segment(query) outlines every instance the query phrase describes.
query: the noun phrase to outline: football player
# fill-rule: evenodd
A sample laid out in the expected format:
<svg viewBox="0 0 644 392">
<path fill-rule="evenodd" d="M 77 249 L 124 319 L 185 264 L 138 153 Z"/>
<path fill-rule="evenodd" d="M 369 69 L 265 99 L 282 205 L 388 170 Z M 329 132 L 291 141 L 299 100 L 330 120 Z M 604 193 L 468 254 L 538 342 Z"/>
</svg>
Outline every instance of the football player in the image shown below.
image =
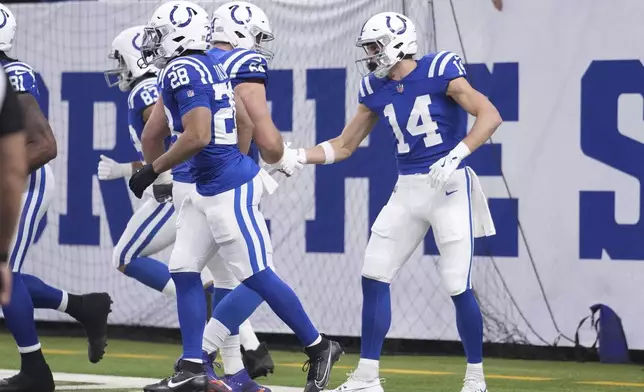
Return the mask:
<svg viewBox="0 0 644 392">
<path fill-rule="evenodd" d="M 209 322 L 219 324 L 214 349 L 220 348 L 228 334 L 237 335 L 240 324 L 247 319 L 263 300 L 290 326 L 307 348 L 310 370 L 305 391 L 320 391 L 328 382 L 330 369 L 342 352 L 338 344 L 322 338 L 304 311 L 298 297 L 272 270 L 270 237 L 262 214 L 257 207 L 263 191 L 272 192 L 277 184 L 253 160 L 239 151 L 236 126 L 234 93 L 223 66 L 205 53 L 210 23 L 204 9 L 190 2 L 176 0 L 159 7 L 146 27 L 142 53 L 143 60 L 162 68 L 158 81 L 165 113 L 174 134 L 181 135 L 168 151 L 164 152 L 162 143 L 163 135 L 148 132 L 157 126 L 145 127 L 142 143 L 147 165 L 137 171 L 130 180 L 130 187 L 139 198 L 154 181 L 153 190 L 161 196 L 168 191 L 168 180 L 159 175 L 189 158 L 197 186 L 184 199 L 177 221 L 177 239 L 170 261 L 170 269 L 177 288 L 177 304 L 183 340 L 183 355 L 177 366 L 177 372 L 167 380 L 167 387 L 173 390 L 203 390 L 208 378 L 204 371 L 201 349 L 205 321 L 202 312 L 195 311 L 203 301 L 203 296 L 196 295 L 199 273 L 218 251 L 238 279 L 243 282 L 221 301 L 216 309 L 222 316 Z M 279 162 L 278 168 L 291 175 L 297 166 L 295 150 L 286 150 Z M 209 383 L 208 388 L 222 390 L 229 388 L 223 383 Z"/>
<path fill-rule="evenodd" d="M 183 163 L 172 170 L 173 184 L 173 203 L 161 203 L 154 198 L 150 189 L 145 194 L 145 201 L 132 217 L 114 250 L 113 263 L 122 272 L 156 290 L 172 296 L 176 295 L 174 282 L 171 278 L 167 265 L 148 256 L 157 252 L 174 243 L 176 235 L 176 212 L 180 207 L 184 196 L 194 187 L 188 164 Z M 152 65 L 141 66 L 139 59 L 144 26 L 137 26 L 124 30 L 113 40 L 111 57 L 119 62 L 118 68 L 104 72 L 109 86 L 117 86 L 123 91 L 128 91 L 129 125 L 130 138 L 141 160 L 129 163 L 119 163 L 102 155 L 98 168 L 98 176 L 100 180 L 110 180 L 125 177 L 131 177 L 133 171 L 143 166 L 143 158 L 140 139 L 145 124 L 150 117 L 159 95 L 156 83 L 156 74 L 158 70 Z M 239 371 L 248 377 L 248 373 L 256 377 L 273 371 L 274 366 L 265 344 L 260 344 L 249 322 L 245 322 L 240 329 L 240 336 L 244 343 L 244 355 L 238 360 L 244 364 Z M 209 268 L 202 270 L 202 282 L 210 288 L 214 288 L 214 298 L 216 302 L 240 283 L 222 261 L 216 263 L 214 283 Z M 169 135 L 165 140 L 166 149 L 171 143 Z M 240 357 L 240 348 L 238 347 L 234 356 Z M 224 361 L 225 365 L 231 366 L 231 361 Z M 254 383 L 248 379 L 246 385 Z M 248 372 L 244 369 L 245 364 Z"/>
<path fill-rule="evenodd" d="M 0 391 L 54 391 L 54 385 L 52 375 L 42 353 L 34 322 L 34 308 L 47 308 L 66 312 L 84 325 L 89 341 L 88 355 L 91 362 L 98 362 L 102 358 L 106 344 L 106 327 L 111 301 L 108 293 L 95 293 L 84 295 L 74 295 L 48 285 L 35 276 L 22 274 L 21 270 L 29 249 L 35 240 L 37 228 L 52 200 L 54 188 L 53 174 L 48 162 L 56 157 L 57 147 L 53 133 L 37 102 L 39 94 L 37 81 L 33 69 L 27 64 L 10 57 L 6 54 L 12 47 L 18 23 L 9 9 L 0 3 L 0 17 L 3 21 L 0 25 L 0 62 L 8 75 L 13 88 L 18 94 L 18 99 L 23 111 L 29 176 L 22 200 L 22 208 L 17 231 L 14 237 L 9 254 L 9 264 L 13 272 L 13 287 L 11 303 L 2 307 L 7 326 L 16 341 L 21 357 L 21 370 L 16 376 L 0 381 Z"/>
<path fill-rule="evenodd" d="M 386 120 L 395 137 L 394 147 L 398 163 L 399 179 L 391 197 L 374 222 L 366 251 L 362 275 L 363 302 L 361 358 L 357 369 L 337 391 L 383 392 L 379 376 L 379 362 L 382 346 L 391 322 L 390 283 L 423 239 L 431 225 L 441 255 L 438 266 L 442 281 L 455 306 L 458 331 L 464 347 L 468 363 L 462 392 L 486 392 L 482 363 L 483 324 L 479 306 L 472 291 L 471 267 L 473 252 L 473 238 L 495 233 L 486 200 L 475 173 L 464 164 L 464 159 L 489 139 L 502 121 L 497 110 L 484 95 L 473 89 L 466 79 L 466 71 L 459 56 L 447 51 L 425 55 L 419 59 L 414 58 L 418 51 L 415 26 L 409 18 L 397 13 L 388 12 L 374 15 L 363 26 L 356 45 L 366 50 L 367 56 L 361 61 L 370 72 L 360 82 L 357 113 L 338 137 L 299 152 L 301 163 L 328 164 L 348 159 L 381 118 Z M 477 118 L 472 129 L 466 134 L 466 124 L 461 123 L 460 108 Z"/>
</svg>

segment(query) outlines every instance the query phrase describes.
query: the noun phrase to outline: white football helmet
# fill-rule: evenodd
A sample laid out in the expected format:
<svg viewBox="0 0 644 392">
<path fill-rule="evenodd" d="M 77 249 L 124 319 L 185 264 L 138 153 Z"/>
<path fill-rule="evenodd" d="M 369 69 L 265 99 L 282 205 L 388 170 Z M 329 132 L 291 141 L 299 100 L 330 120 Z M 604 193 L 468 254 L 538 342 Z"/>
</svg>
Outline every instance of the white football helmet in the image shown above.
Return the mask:
<svg viewBox="0 0 644 392">
<path fill-rule="evenodd" d="M 211 33 L 209 39 L 211 43 L 220 42 L 225 42 L 231 44 L 234 48 L 239 47 L 255 51 L 264 56 L 267 60 L 271 60 L 274 54 L 269 50 L 262 46 L 261 43 L 273 40 L 274 36 L 268 19 L 265 13 L 257 5 L 242 1 L 232 1 L 221 6 L 214 12 L 211 25 Z"/>
<path fill-rule="evenodd" d="M 359 37 L 355 45 L 363 48 L 368 56 L 357 61 L 357 63 L 365 65 L 369 72 L 373 72 L 377 78 L 381 78 L 385 77 L 393 66 L 400 61 L 406 56 L 416 54 L 418 50 L 416 30 L 414 23 L 408 18 L 401 14 L 393 12 L 384 12 L 371 17 L 363 26 Z"/>
<path fill-rule="evenodd" d="M 112 43 L 112 51 L 108 57 L 118 61 L 118 67 L 104 72 L 106 81 L 109 87 L 118 86 L 121 91 L 129 91 L 133 82 L 138 78 L 148 73 L 156 74 L 159 70 L 152 65 L 149 65 L 141 67 L 138 61 L 140 58 L 141 45 L 143 40 L 144 26 L 136 26 L 127 29 L 118 34 Z"/>
<path fill-rule="evenodd" d="M 7 7 L 0 3 L 0 51 L 4 52 L 8 52 L 12 47 L 17 27 L 17 21 L 12 13 Z"/>
<path fill-rule="evenodd" d="M 141 47 L 141 67 L 153 64 L 160 69 L 171 59 L 176 57 L 187 50 L 206 50 L 209 46 L 207 39 L 209 33 L 210 21 L 207 12 L 200 6 L 188 1 L 173 1 L 164 4 L 157 9 L 144 29 L 144 35 Z"/>
</svg>

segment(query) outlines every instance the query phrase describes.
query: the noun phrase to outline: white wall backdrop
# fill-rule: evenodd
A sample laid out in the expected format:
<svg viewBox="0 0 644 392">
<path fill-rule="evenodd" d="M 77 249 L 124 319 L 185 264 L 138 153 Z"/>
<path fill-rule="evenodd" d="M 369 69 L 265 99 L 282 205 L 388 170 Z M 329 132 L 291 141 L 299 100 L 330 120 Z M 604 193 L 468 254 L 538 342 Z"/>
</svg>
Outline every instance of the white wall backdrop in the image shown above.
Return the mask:
<svg viewBox="0 0 644 392">
<path fill-rule="evenodd" d="M 602 302 L 614 308 L 623 320 L 631 348 L 643 349 L 644 224 L 641 220 L 644 143 L 643 110 L 644 74 L 639 37 L 644 36 L 644 3 L 637 1 L 508 1 L 501 13 L 482 0 L 455 0 L 456 14 L 472 83 L 492 98 L 506 120 L 493 139 L 496 144 L 474 155 L 472 165 L 481 176 L 500 230 L 498 238 L 478 244 L 474 283 L 486 316 L 486 339 L 493 341 L 513 341 L 545 344 L 554 342 L 561 332 L 570 337 L 591 304 Z M 107 59 L 110 41 L 123 28 L 144 23 L 159 2 L 109 1 L 12 6 L 19 23 L 14 55 L 32 65 L 42 76 L 48 94 L 42 99 L 59 142 L 59 156 L 53 163 L 58 194 L 47 216 L 47 225 L 24 267 L 50 283 L 72 292 L 107 291 L 115 298 L 111 324 L 177 326 L 173 302 L 116 272 L 110 263 L 112 247 L 137 201 L 128 195 L 125 181 L 100 184 L 93 175 L 100 153 L 122 160 L 133 158 L 125 124 L 125 96 L 104 86 L 102 71 L 113 66 Z M 360 335 L 360 268 L 370 223 L 386 199 L 395 179 L 390 136 L 385 128 L 376 129 L 353 158 L 341 165 L 307 169 L 296 178 L 283 180 L 277 193 L 262 203 L 271 225 L 277 270 L 294 288 L 322 331 L 329 334 Z M 353 62 L 361 53 L 353 44 L 362 24 L 370 15 L 387 10 L 406 12 L 417 24 L 423 52 L 430 50 L 435 39 L 437 48 L 463 53 L 449 1 L 387 0 L 266 1 L 256 1 L 268 13 L 276 34 L 269 91 L 275 121 L 287 140 L 305 147 L 338 134 L 355 109 L 359 75 Z M 429 243 L 416 252 L 393 286 L 394 315 L 390 337 L 457 340 L 451 301 L 439 285 L 434 264 L 436 257 Z M 253 322 L 259 331 L 288 332 L 287 328 L 264 306 L 254 316 Z M 65 316 L 42 310 L 39 318 L 58 320 Z M 523 240 L 515 219 L 520 218 L 527 242 Z M 217 7 L 214 3 L 200 2 L 210 11 Z M 512 197 L 508 195 L 501 172 L 505 175 Z M 544 297 L 552 307 L 552 318 Z"/>
</svg>

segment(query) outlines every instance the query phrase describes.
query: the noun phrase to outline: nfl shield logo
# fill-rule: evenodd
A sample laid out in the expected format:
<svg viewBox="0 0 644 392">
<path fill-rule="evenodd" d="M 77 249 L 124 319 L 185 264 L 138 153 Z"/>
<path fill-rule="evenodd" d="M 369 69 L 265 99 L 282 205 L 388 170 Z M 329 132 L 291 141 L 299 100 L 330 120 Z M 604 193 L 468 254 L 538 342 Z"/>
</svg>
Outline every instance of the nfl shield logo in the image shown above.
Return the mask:
<svg viewBox="0 0 644 392">
<path fill-rule="evenodd" d="M 398 93 L 402 94 L 404 90 L 404 85 L 400 84 L 398 85 L 397 85 L 396 89 Z"/>
<path fill-rule="evenodd" d="M 195 94 L 193 90 L 188 90 L 186 94 L 187 94 L 188 97 L 193 97 Z"/>
</svg>

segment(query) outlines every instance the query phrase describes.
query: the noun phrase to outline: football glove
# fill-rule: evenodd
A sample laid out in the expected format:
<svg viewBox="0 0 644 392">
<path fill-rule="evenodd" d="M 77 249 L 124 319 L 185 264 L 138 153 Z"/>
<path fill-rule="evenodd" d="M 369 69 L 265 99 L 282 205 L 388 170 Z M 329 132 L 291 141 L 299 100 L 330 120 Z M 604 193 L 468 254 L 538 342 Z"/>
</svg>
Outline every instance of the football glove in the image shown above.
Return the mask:
<svg viewBox="0 0 644 392">
<path fill-rule="evenodd" d="M 168 172 L 161 173 L 153 183 L 153 193 L 156 200 L 160 203 L 171 202 L 173 198 L 172 191 L 173 188 L 172 177 L 169 170 Z"/>
<path fill-rule="evenodd" d="M 295 173 L 303 168 L 303 164 L 299 162 L 298 157 L 298 151 L 294 149 L 290 148 L 290 141 L 289 143 L 285 143 L 283 156 L 278 162 L 272 165 L 288 177 L 292 176 Z"/>
<path fill-rule="evenodd" d="M 130 177 L 132 174 L 132 167 L 131 163 L 119 163 L 108 157 L 104 155 L 100 155 L 100 160 L 98 164 L 98 168 L 97 172 L 99 180 L 111 180 L 120 178 L 125 177 Z"/>
<path fill-rule="evenodd" d="M 129 187 L 136 197 L 140 199 L 145 191 L 157 178 L 160 175 L 154 171 L 152 164 L 146 164 L 135 172 L 132 176 L 129 181 Z"/>
<path fill-rule="evenodd" d="M 433 188 L 436 190 L 441 190 L 447 183 L 454 172 L 458 167 L 463 159 L 470 154 L 469 148 L 462 142 L 461 142 L 444 157 L 440 159 L 431 166 L 429 171 L 428 180 Z"/>
</svg>

